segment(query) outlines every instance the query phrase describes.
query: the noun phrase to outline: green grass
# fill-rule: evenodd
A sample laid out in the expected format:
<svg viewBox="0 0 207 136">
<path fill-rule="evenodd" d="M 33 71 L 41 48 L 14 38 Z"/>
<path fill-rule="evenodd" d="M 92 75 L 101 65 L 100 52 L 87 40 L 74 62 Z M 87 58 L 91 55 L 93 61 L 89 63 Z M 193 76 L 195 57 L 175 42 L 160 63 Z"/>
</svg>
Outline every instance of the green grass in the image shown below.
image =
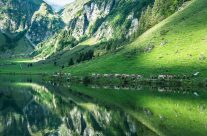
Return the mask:
<svg viewBox="0 0 207 136">
<path fill-rule="evenodd" d="M 87 39 L 87 40 L 82 42 L 77 45 L 80 45 L 82 46 L 86 45 L 90 46 L 96 44 L 98 42 L 96 38 L 94 36 L 93 38 Z"/>
<path fill-rule="evenodd" d="M 0 73 L 5 73 L 12 74 L 10 73 L 17 74 L 45 74 L 49 73 L 52 74 L 53 72 L 61 70 L 60 67 L 54 67 L 54 65 L 52 64 L 48 64 L 42 65 L 44 64 L 38 64 L 32 62 L 35 60 L 29 59 L 12 59 L 3 61 L 1 61 L 0 69 Z M 29 64 L 32 63 L 33 63 L 33 65 L 32 67 L 28 67 L 28 63 Z"/>
<path fill-rule="evenodd" d="M 207 43 L 207 12 L 206 8 L 207 2 L 204 0 L 194 0 L 190 5 L 183 10 L 176 13 L 149 30 L 129 45 L 127 46 L 121 51 L 117 53 L 112 53 L 89 62 L 84 63 L 67 69 L 66 71 L 76 74 L 86 74 L 94 72 L 101 73 L 137 73 L 149 75 L 149 74 L 153 74 L 170 73 L 179 74 L 183 73 L 192 74 L 197 71 L 200 71 L 206 77 L 207 73 L 204 68 L 207 66 L 207 59 L 201 60 L 198 58 L 207 55 L 206 41 Z M 156 47 L 150 52 L 144 52 L 139 50 L 145 49 L 149 44 L 153 44 Z M 167 43 L 163 46 L 161 46 L 161 43 L 166 41 Z M 166 31 L 166 34 L 160 34 L 164 31 Z"/>
<path fill-rule="evenodd" d="M 16 56 L 23 55 L 27 54 L 33 51 L 34 49 L 30 43 L 26 38 L 27 37 L 21 37 L 21 38 L 17 40 L 12 43 L 9 42 L 11 41 L 8 41 L 12 39 L 7 38 L 9 39 L 7 39 L 5 35 L 3 35 L 0 31 L 0 47 L 1 51 L 0 49 L 1 54 L 4 54 L 3 48 L 7 49 L 9 48 L 9 49 L 11 53 L 10 57 L 11 56 L 16 55 Z M 14 45 L 12 46 L 14 47 L 7 47 L 10 44 Z"/>
</svg>

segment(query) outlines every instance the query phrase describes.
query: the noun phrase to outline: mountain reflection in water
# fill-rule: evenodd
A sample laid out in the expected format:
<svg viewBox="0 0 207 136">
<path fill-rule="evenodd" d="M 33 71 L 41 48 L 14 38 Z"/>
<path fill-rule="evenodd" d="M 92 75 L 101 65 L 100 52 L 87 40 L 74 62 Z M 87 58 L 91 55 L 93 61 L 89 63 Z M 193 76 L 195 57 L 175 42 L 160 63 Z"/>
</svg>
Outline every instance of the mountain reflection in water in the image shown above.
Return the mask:
<svg viewBox="0 0 207 136">
<path fill-rule="evenodd" d="M 64 136 L 73 135 L 108 135 L 138 135 L 139 133 L 153 135 L 154 133 L 149 129 L 120 109 L 118 108 L 108 106 L 90 101 L 91 97 L 83 95 L 74 92 L 69 88 L 61 88 L 49 85 L 43 85 L 42 83 L 26 82 L 29 80 L 17 81 L 17 82 L 9 80 L 9 81 L 2 80 L 0 87 L 0 135 L 16 136 L 41 135 L 60 135 Z"/>
<path fill-rule="evenodd" d="M 207 92 L 204 90 L 194 90 L 184 93 L 180 91 L 164 91 L 142 88 L 138 90 L 128 90 L 104 88 L 90 86 L 61 84 L 56 84 L 46 83 L 40 80 L 40 77 L 0 76 L 0 135 L 15 136 L 28 136 L 33 135 L 56 136 L 70 136 L 77 135 L 92 136 L 96 135 L 115 136 L 120 136 L 124 135 L 129 136 L 134 136 L 141 135 L 145 136 L 158 135 L 181 135 L 185 136 L 194 135 L 205 135 L 207 132 L 207 113 L 206 109 L 207 103 Z"/>
</svg>

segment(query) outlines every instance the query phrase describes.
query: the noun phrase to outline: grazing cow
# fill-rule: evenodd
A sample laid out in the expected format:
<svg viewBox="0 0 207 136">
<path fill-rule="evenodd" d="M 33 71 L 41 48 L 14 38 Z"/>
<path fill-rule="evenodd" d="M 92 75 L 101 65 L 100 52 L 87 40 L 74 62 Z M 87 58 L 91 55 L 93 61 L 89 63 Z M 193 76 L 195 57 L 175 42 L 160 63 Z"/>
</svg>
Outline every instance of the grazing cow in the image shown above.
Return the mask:
<svg viewBox="0 0 207 136">
<path fill-rule="evenodd" d="M 115 91 L 116 90 L 120 90 L 120 87 L 118 86 L 114 86 Z"/>
</svg>

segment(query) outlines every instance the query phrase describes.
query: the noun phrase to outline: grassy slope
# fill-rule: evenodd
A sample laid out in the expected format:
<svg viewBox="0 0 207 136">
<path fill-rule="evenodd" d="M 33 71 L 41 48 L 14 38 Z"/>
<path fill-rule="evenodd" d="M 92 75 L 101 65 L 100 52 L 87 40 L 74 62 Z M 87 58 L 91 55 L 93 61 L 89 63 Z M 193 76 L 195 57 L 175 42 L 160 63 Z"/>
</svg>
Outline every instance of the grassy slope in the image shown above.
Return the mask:
<svg viewBox="0 0 207 136">
<path fill-rule="evenodd" d="M 206 46 L 207 40 L 207 9 L 206 11 L 207 1 L 205 0 L 193 0 L 192 4 L 191 4 L 183 10 L 176 13 L 170 17 L 160 23 L 139 37 L 133 42 L 120 51 L 103 56 L 98 58 L 91 61 L 76 65 L 69 68 L 68 67 L 64 69 L 65 72 L 69 72 L 73 74 L 79 75 L 83 75 L 93 73 L 136 73 L 143 74 L 147 76 L 152 75 L 163 74 L 167 73 L 172 74 L 192 74 L 195 72 L 199 71 L 203 77 L 207 76 L 207 72 L 204 70 L 207 65 L 207 60 L 199 60 L 199 57 L 207 55 L 207 50 Z M 0 73 L 8 73 L 12 72 L 21 73 L 30 73 L 34 74 L 41 73 L 50 73 L 61 70 L 61 66 L 54 67 L 53 62 L 48 62 L 44 64 L 42 62 L 35 64 L 30 68 L 27 67 L 27 63 L 31 63 L 33 61 L 23 60 L 19 61 L 13 60 L 9 60 L 13 62 L 15 61 L 14 65 L 7 65 L 7 61 L 3 62 L 6 65 L 0 66 Z M 153 44 L 155 47 L 152 51 L 147 53 L 139 50 L 146 48 L 149 44 Z M 167 44 L 164 46 L 159 45 L 166 40 Z M 159 33 L 164 31 L 169 31 L 164 35 Z M 67 60 L 67 56 L 63 57 Z M 20 67 L 20 62 L 22 67 Z M 64 64 L 68 62 L 62 63 Z"/>
<path fill-rule="evenodd" d="M 33 49 L 33 48 L 29 42 L 25 37 L 22 37 L 22 38 L 18 40 L 18 41 L 14 43 L 15 45 L 15 47 L 11 49 L 12 53 L 16 55 L 23 55 L 27 53 L 30 53 Z M 0 31 L 0 47 L 5 46 L 8 44 L 6 40 L 6 38 Z M 2 52 L 1 52 L 2 54 L 4 53 Z"/>
<path fill-rule="evenodd" d="M 29 42 L 25 37 L 21 38 L 17 43 L 17 45 L 14 49 L 14 51 L 13 49 L 14 54 L 19 55 L 24 55 L 33 51 L 34 50 L 32 46 Z"/>
<path fill-rule="evenodd" d="M 207 9 L 206 11 L 207 1 L 205 0 L 194 0 L 192 4 L 191 4 L 183 10 L 176 13 L 151 29 L 138 38 L 130 45 L 125 47 L 125 49 L 115 54 L 114 53 L 94 60 L 90 62 L 86 62 L 82 64 L 72 67 L 66 70 L 67 71 L 76 74 L 84 74 L 93 72 L 102 73 L 139 73 L 148 75 L 149 74 L 172 73 L 178 74 L 181 73 L 193 73 L 199 70 L 203 75 L 207 75 L 207 72 L 205 72 L 205 68 L 207 65 L 207 60 L 199 60 L 199 57 L 207 55 L 206 41 L 207 43 Z M 152 51 L 147 53 L 139 52 L 140 49 L 145 47 L 151 44 L 156 45 Z M 166 40 L 167 44 L 164 46 L 159 45 Z M 160 34 L 161 31 L 169 31 L 164 35 Z"/>
</svg>

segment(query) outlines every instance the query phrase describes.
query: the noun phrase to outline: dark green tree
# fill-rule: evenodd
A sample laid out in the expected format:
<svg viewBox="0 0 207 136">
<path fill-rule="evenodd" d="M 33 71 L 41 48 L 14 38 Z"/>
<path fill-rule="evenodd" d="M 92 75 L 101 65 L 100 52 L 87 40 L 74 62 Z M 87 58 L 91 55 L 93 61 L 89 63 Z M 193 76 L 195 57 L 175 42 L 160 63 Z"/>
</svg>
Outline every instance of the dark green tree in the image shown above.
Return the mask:
<svg viewBox="0 0 207 136">
<path fill-rule="evenodd" d="M 70 66 L 74 65 L 74 62 L 72 58 L 71 58 L 69 62 L 68 61 L 68 66 Z"/>
</svg>

